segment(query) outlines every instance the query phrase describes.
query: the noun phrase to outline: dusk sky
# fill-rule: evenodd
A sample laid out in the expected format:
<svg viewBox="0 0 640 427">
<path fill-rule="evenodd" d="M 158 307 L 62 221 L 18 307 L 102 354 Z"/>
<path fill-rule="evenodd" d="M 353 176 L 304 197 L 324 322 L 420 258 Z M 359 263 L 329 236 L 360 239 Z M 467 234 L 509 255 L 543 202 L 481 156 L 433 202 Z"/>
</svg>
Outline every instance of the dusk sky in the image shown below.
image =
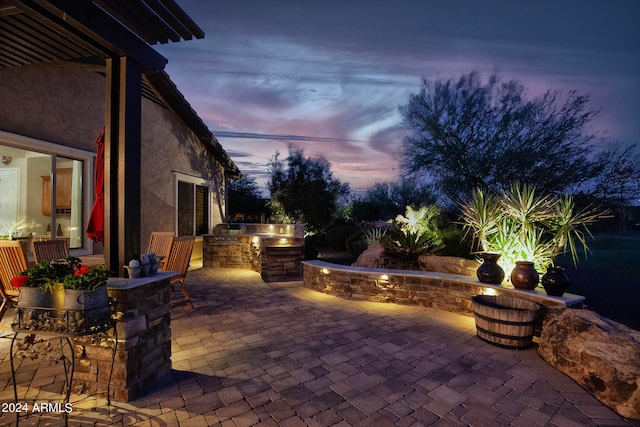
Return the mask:
<svg viewBox="0 0 640 427">
<path fill-rule="evenodd" d="M 278 149 L 286 157 L 289 143 L 302 148 L 306 156 L 325 155 L 335 175 L 357 192 L 379 182 L 396 180 L 400 172 L 398 164 L 401 142 L 405 133 L 398 107 L 407 102 L 409 94 L 420 91 L 422 80 L 458 78 L 463 74 L 478 70 L 484 80 L 495 71 L 505 80 L 516 79 L 524 83 L 532 97 L 550 89 L 575 89 L 592 97 L 594 107 L 603 110 L 594 128 L 613 141 L 640 142 L 640 0 L 526 0 L 441 0 L 316 0 L 237 0 L 229 1 L 177 0 L 179 4 L 205 32 L 205 38 L 155 47 L 169 60 L 166 71 L 244 174 L 256 177 L 259 184 L 264 187 L 267 162 Z"/>
</svg>

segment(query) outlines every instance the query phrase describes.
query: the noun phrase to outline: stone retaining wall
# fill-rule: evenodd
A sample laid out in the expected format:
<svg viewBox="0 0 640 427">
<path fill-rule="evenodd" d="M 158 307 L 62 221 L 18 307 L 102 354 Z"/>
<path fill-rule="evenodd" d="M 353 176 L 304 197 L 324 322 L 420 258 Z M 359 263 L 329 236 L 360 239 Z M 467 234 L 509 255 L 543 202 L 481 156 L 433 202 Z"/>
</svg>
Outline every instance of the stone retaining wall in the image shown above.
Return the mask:
<svg viewBox="0 0 640 427">
<path fill-rule="evenodd" d="M 492 285 L 481 283 L 475 277 L 435 272 L 381 269 L 345 266 L 318 261 L 304 261 L 303 266 L 303 286 L 328 294 L 356 299 L 426 306 L 462 314 L 472 316 L 471 298 L 476 295 L 485 294 L 504 295 L 527 299 L 548 308 L 555 307 L 580 306 L 585 297 L 570 294 L 560 297 L 547 296 L 543 290 L 528 291 L 515 289 L 500 285 Z"/>
</svg>

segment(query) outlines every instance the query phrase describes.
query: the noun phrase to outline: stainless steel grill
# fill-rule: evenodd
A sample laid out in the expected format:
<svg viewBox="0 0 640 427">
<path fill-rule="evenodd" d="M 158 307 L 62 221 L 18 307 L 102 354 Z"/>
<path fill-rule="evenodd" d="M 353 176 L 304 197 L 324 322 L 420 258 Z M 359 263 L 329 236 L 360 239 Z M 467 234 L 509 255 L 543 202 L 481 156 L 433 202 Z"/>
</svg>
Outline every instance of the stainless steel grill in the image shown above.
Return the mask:
<svg viewBox="0 0 640 427">
<path fill-rule="evenodd" d="M 243 224 L 239 223 L 222 223 L 224 224 L 219 224 L 214 227 L 212 235 L 215 243 L 213 244 L 220 244 L 239 243 Z"/>
</svg>

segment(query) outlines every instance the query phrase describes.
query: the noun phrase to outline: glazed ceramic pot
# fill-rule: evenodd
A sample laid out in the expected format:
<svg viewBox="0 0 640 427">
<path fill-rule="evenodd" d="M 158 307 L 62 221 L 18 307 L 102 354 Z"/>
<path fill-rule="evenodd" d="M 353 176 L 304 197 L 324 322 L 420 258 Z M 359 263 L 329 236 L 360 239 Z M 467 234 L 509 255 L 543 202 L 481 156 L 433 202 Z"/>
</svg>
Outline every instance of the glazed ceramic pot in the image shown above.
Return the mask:
<svg viewBox="0 0 640 427">
<path fill-rule="evenodd" d="M 518 289 L 531 290 L 535 289 L 539 282 L 539 275 L 534 266 L 534 262 L 522 261 L 516 261 L 516 265 L 512 271 L 510 277 L 512 285 Z"/>
<path fill-rule="evenodd" d="M 557 266 L 549 266 L 547 271 L 543 276 L 541 282 L 548 296 L 562 296 L 570 284 L 570 279 L 566 274 L 563 267 Z"/>
<path fill-rule="evenodd" d="M 477 278 L 480 282 L 490 284 L 501 284 L 504 279 L 505 275 L 504 271 L 497 262 L 501 255 L 497 253 L 482 253 L 478 255 L 483 261 L 476 271 Z"/>
</svg>

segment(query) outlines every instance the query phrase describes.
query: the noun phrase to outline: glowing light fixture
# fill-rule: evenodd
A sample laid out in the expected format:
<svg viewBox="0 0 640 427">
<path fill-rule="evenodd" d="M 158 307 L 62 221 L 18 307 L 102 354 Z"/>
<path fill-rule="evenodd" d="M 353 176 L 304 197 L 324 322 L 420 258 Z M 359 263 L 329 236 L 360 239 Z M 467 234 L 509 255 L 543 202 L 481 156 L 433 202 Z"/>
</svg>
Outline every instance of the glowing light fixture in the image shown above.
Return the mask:
<svg viewBox="0 0 640 427">
<path fill-rule="evenodd" d="M 484 295 L 497 295 L 497 293 L 495 289 L 493 288 L 483 288 L 482 293 Z"/>
<path fill-rule="evenodd" d="M 256 236 L 255 235 L 252 239 L 253 244 L 257 246 L 259 244 L 260 240 L 260 238 Z"/>
<path fill-rule="evenodd" d="M 326 275 L 330 274 L 330 271 L 326 268 L 322 268 L 321 271 L 321 273 Z"/>
<path fill-rule="evenodd" d="M 288 243 L 288 239 L 284 238 L 280 238 L 279 241 L 280 244 L 284 245 Z"/>
<path fill-rule="evenodd" d="M 375 283 L 377 287 L 381 288 L 386 290 L 389 285 L 389 276 L 386 274 L 381 274 L 378 280 L 375 280 Z"/>
</svg>

